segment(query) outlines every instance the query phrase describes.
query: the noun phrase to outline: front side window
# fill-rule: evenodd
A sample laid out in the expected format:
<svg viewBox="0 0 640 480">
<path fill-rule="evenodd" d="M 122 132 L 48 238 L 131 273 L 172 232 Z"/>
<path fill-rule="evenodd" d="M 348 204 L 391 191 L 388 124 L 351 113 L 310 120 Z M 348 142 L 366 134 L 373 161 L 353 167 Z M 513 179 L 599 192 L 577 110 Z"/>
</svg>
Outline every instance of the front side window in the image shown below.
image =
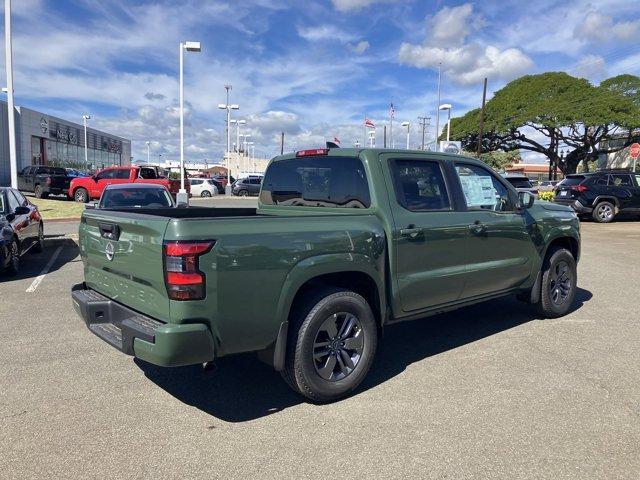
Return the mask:
<svg viewBox="0 0 640 480">
<path fill-rule="evenodd" d="M 390 164 L 396 196 L 398 203 L 408 210 L 413 211 L 446 210 L 450 208 L 450 202 L 441 168 L 438 162 L 430 161 L 404 159 L 402 160 L 392 160 Z"/>
<path fill-rule="evenodd" d="M 118 169 L 114 170 L 114 179 L 121 179 L 128 180 L 130 177 L 130 170 L 126 169 Z"/>
<path fill-rule="evenodd" d="M 493 175 L 488 171 L 481 167 L 475 165 L 465 164 L 456 164 L 455 169 L 460 182 L 468 210 L 514 211 L 514 206 L 507 188 Z"/>
<path fill-rule="evenodd" d="M 317 156 L 319 157 L 302 157 L 272 162 L 266 172 L 262 185 L 260 200 L 266 205 L 306 206 L 323 207 L 358 208 L 368 208 L 370 204 L 370 195 L 365 170 L 359 158 L 349 157 Z"/>
<path fill-rule="evenodd" d="M 113 179 L 115 175 L 115 170 L 111 169 L 107 170 L 105 170 L 101 172 L 97 175 L 97 179 L 100 180 L 104 180 Z"/>
</svg>

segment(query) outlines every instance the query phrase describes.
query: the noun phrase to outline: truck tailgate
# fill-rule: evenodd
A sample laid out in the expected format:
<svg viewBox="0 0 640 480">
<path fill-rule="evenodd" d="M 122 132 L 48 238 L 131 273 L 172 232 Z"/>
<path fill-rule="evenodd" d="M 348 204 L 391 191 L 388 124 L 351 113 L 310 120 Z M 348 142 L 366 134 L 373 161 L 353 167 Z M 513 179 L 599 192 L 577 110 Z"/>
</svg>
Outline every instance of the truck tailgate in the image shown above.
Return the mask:
<svg viewBox="0 0 640 480">
<path fill-rule="evenodd" d="M 169 218 L 131 213 L 100 211 L 84 211 L 79 231 L 81 254 L 84 264 L 84 275 L 86 285 L 104 295 L 131 308 L 154 318 L 165 321 L 169 321 L 169 302 L 164 281 L 163 252 L 163 239 Z"/>
</svg>

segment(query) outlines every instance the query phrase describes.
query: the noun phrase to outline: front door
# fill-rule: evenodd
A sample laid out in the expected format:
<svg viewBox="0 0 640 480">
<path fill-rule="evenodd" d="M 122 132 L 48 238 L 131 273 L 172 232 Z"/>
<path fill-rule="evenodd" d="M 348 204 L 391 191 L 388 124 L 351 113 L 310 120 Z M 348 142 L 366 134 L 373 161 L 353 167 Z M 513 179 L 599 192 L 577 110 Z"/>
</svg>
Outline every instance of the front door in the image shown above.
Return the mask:
<svg viewBox="0 0 640 480">
<path fill-rule="evenodd" d="M 504 181 L 487 168 L 473 164 L 456 162 L 454 171 L 462 191 L 466 209 L 463 214 L 469 233 L 466 249 L 467 267 L 466 281 L 462 297 L 466 299 L 497 293 L 517 287 L 529 279 L 537 253 L 525 222 L 525 215 L 516 209 L 517 194 Z"/>
<path fill-rule="evenodd" d="M 390 193 L 394 223 L 392 244 L 400 306 L 403 312 L 416 311 L 456 301 L 462 293 L 465 273 L 465 244 L 468 233 L 466 221 L 454 210 L 441 163 L 434 160 L 417 159 L 404 155 L 383 161 L 384 168 L 388 168 L 387 178 L 391 181 Z"/>
</svg>

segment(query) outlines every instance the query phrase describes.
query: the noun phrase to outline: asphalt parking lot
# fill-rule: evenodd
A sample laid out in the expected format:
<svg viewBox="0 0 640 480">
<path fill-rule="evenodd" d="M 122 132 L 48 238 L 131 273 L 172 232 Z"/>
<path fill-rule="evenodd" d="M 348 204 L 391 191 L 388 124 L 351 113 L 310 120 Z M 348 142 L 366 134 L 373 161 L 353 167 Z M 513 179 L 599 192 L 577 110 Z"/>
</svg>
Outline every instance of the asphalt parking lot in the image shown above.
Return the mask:
<svg viewBox="0 0 640 480">
<path fill-rule="evenodd" d="M 583 223 L 583 255 L 579 268 L 579 289 L 574 312 L 558 320 L 538 320 L 527 306 L 513 299 L 498 300 L 444 315 L 387 328 L 370 376 L 352 397 L 331 405 L 313 405 L 291 392 L 277 374 L 249 355 L 220 360 L 217 372 L 204 372 L 198 367 L 162 369 L 132 360 L 89 333 L 72 309 L 69 287 L 82 280 L 82 266 L 72 236 L 58 236 L 73 230 L 74 224 L 50 225 L 46 253 L 29 255 L 19 278 L 0 278 L 0 478 L 277 478 L 592 479 L 638 479 L 640 475 L 640 332 L 637 291 L 640 278 L 640 221 L 605 224 Z M 49 272 L 27 293 L 51 259 L 57 253 Z"/>
</svg>

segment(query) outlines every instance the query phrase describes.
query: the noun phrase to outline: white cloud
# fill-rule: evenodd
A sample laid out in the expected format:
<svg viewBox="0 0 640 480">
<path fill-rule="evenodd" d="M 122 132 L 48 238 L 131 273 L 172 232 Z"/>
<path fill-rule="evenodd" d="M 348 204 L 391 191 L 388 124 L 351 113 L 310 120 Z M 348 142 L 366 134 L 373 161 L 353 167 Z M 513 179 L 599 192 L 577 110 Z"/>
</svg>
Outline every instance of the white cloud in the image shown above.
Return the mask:
<svg viewBox="0 0 640 480">
<path fill-rule="evenodd" d="M 582 40 L 588 43 L 601 42 L 624 41 L 630 41 L 636 39 L 640 36 L 640 19 L 636 20 L 615 22 L 612 17 L 599 11 L 589 11 L 581 23 L 574 28 L 574 37 Z"/>
<path fill-rule="evenodd" d="M 568 73 L 591 80 L 592 80 L 597 82 L 605 78 L 608 73 L 606 63 L 603 57 L 598 55 L 588 54 L 580 59 Z"/>
<path fill-rule="evenodd" d="M 468 3 L 455 7 L 445 7 L 440 10 L 432 17 L 428 18 L 428 44 L 440 47 L 455 47 L 462 46 L 467 36 L 473 31 L 483 26 L 484 22 L 482 17 L 474 15 L 472 4 Z"/>
<path fill-rule="evenodd" d="M 360 55 L 362 54 L 370 48 L 370 45 L 368 41 L 363 40 L 354 45 L 350 45 L 350 49 L 354 52 Z"/>
<path fill-rule="evenodd" d="M 345 12 L 358 10 L 376 3 L 387 3 L 393 2 L 399 0 L 332 0 L 334 7 L 339 11 Z"/>
<path fill-rule="evenodd" d="M 353 34 L 340 29 L 332 24 L 327 24 L 311 27 L 298 27 L 297 30 L 299 36 L 310 42 L 325 41 L 337 41 L 344 43 L 354 40 L 356 38 Z"/>
</svg>

